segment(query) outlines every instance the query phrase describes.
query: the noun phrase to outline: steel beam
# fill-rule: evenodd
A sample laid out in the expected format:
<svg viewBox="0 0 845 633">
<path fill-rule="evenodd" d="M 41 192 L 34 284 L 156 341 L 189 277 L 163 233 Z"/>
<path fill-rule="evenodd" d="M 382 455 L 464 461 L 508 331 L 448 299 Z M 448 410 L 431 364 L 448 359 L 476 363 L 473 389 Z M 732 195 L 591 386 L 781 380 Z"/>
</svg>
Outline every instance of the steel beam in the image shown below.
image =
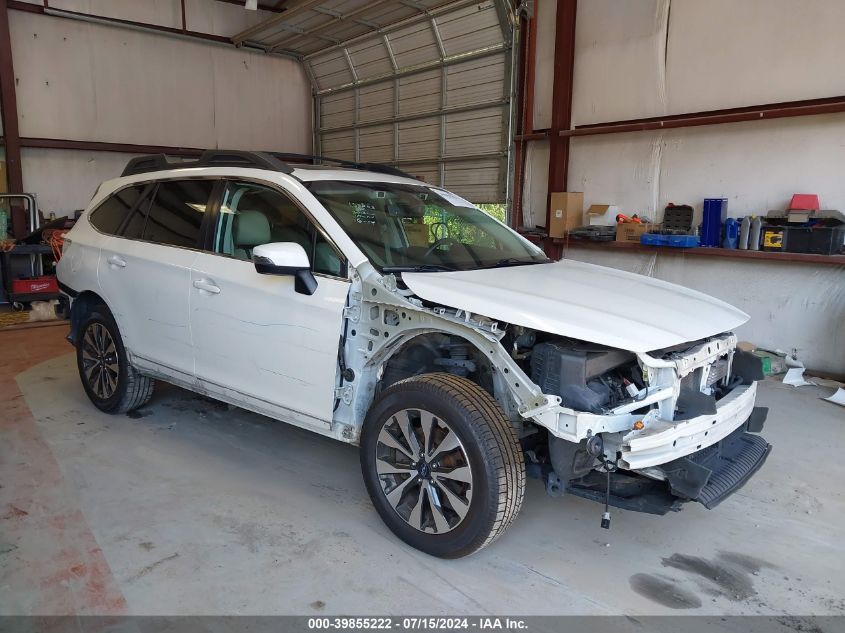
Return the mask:
<svg viewBox="0 0 845 633">
<path fill-rule="evenodd" d="M 90 151 L 101 151 L 134 154 L 157 154 L 162 153 L 175 156 L 191 157 L 200 155 L 204 150 L 199 148 L 133 144 L 63 139 L 23 137 L 19 139 L 20 147 L 25 148 Z M 7 138 L 0 138 L 0 144 L 7 144 Z"/>
<path fill-rule="evenodd" d="M 2 112 L 6 167 L 8 182 L 8 192 L 14 194 L 24 193 L 23 189 L 20 139 L 15 84 L 15 78 L 10 35 L 7 0 L 0 0 L 0 108 Z M 23 237 L 27 232 L 25 209 L 14 205 L 11 209 L 12 230 L 15 237 Z"/>
<path fill-rule="evenodd" d="M 536 7 L 539 0 L 534 0 L 534 11 L 532 15 L 525 12 L 518 17 L 519 23 L 519 54 L 518 58 L 519 72 L 517 92 L 518 98 L 515 104 L 516 116 L 516 129 L 514 159 L 513 207 L 509 216 L 512 228 L 522 228 L 524 224 L 523 201 L 526 156 L 527 152 L 526 141 L 544 139 L 548 135 L 530 139 L 530 133 L 533 128 L 534 83 L 536 59 Z"/>
<path fill-rule="evenodd" d="M 571 126 L 577 0 L 557 0 L 557 7 L 555 37 L 552 124 L 552 133 L 550 137 L 550 154 L 548 184 L 544 226 L 548 228 L 550 223 L 550 201 L 551 193 L 557 191 L 566 191 L 567 183 L 570 143 L 569 137 L 560 135 L 561 131 L 569 130 Z M 548 240 L 545 251 L 554 259 L 559 255 L 559 247 Z"/>
<path fill-rule="evenodd" d="M 845 96 L 827 98 L 751 106 L 739 108 L 685 114 L 625 121 L 587 125 L 568 130 L 559 130 L 558 135 L 566 137 L 583 136 L 680 128 L 804 116 L 818 115 L 845 112 Z"/>
</svg>

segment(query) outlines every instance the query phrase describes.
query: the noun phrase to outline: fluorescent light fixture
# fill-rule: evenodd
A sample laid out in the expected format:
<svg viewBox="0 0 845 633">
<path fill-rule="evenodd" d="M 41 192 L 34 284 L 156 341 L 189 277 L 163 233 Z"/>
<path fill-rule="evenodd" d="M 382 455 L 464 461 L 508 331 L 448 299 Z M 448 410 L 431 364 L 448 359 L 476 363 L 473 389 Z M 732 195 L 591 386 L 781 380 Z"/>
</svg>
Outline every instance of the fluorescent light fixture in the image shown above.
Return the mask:
<svg viewBox="0 0 845 633">
<path fill-rule="evenodd" d="M 245 3 L 245 9 L 254 11 L 257 10 L 258 6 L 258 0 L 246 0 Z"/>
</svg>

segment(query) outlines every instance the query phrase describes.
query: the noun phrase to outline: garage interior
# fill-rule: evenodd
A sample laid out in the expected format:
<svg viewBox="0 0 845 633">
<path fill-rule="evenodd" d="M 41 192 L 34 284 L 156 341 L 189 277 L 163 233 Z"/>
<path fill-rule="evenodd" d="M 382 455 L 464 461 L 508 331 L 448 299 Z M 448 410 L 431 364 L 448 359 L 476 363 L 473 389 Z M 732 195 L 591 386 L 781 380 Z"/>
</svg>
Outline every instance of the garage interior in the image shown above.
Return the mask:
<svg viewBox="0 0 845 633">
<path fill-rule="evenodd" d="M 843 75 L 845 4 L 837 0 L 530 0 L 18 0 L 0 0 L 0 220 L 8 227 L 2 249 L 0 480 L 0 615 L 332 615 L 420 614 L 845 616 L 843 552 L 845 417 L 845 215 L 845 79 Z M 152 153 L 193 159 L 209 148 L 278 152 L 392 166 L 477 204 L 558 259 L 598 264 L 679 284 L 733 304 L 752 317 L 734 333 L 764 361 L 758 404 L 770 408 L 765 437 L 774 446 L 770 459 L 750 483 L 711 512 L 693 503 L 666 517 L 616 510 L 612 530 L 600 529 L 598 505 L 570 495 L 550 500 L 541 481 L 529 480 L 522 515 L 494 545 L 466 559 L 435 559 L 403 545 L 378 519 L 361 480 L 357 449 L 163 383 L 143 409 L 117 418 L 94 409 L 81 388 L 53 273 L 63 236 L 103 182 L 119 176 L 130 159 Z M 697 245 L 678 248 L 641 242 L 642 233 L 667 237 L 668 217 L 688 212 L 684 234 Z M 735 244 L 753 216 L 763 221 L 757 244 Z M 718 200 L 716 244 L 706 245 L 714 220 L 708 200 Z M 808 247 L 789 247 L 790 236 L 811 234 Z"/>
</svg>

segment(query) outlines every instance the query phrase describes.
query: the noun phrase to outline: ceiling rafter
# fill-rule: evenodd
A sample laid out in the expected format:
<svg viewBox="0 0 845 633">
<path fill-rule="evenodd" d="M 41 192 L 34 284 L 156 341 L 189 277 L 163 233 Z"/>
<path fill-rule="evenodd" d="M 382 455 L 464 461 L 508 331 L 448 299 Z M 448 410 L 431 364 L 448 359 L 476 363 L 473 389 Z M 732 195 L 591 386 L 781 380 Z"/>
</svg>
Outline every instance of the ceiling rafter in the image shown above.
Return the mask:
<svg viewBox="0 0 845 633">
<path fill-rule="evenodd" d="M 281 6 L 284 5 L 286 0 L 282 0 L 282 1 L 269 4 L 267 3 L 258 3 L 258 9 L 265 11 L 276 13 L 280 13 L 286 10 Z M 240 5 L 242 8 L 245 4 L 245 0 L 217 0 L 215 1 L 236 5 Z"/>
<path fill-rule="evenodd" d="M 398 29 L 430 20 L 446 12 L 459 10 L 477 3 L 479 0 L 453 0 L 449 2 L 442 2 L 421 12 L 382 26 L 379 29 L 343 40 L 329 49 L 320 50 L 303 54 L 303 59 L 309 59 L 327 52 L 331 49 L 346 47 L 364 39 L 378 35 L 389 34 Z"/>
<path fill-rule="evenodd" d="M 236 45 L 241 44 L 247 40 L 252 36 L 273 26 L 288 20 L 318 5 L 326 0 L 302 0 L 299 2 L 288 6 L 286 10 L 238 33 L 231 38 Z"/>
<path fill-rule="evenodd" d="M 254 46 L 271 53 L 285 52 L 302 58 L 326 49 L 336 48 L 370 35 L 380 35 L 412 20 L 431 18 L 454 6 L 467 6 L 460 0 L 393 0 L 349 1 L 340 5 L 330 0 L 289 0 L 283 13 L 278 13 L 234 35 L 230 40 L 236 45 Z"/>
<path fill-rule="evenodd" d="M 292 40 L 276 42 L 271 45 L 269 49 L 272 53 L 281 48 L 289 48 L 293 42 L 306 37 L 311 36 L 333 26 L 339 22 L 346 21 L 350 21 L 361 23 L 357 19 L 357 17 L 393 0 L 375 0 L 364 6 L 344 14 L 337 12 L 331 12 L 332 19 L 315 27 L 309 31 L 304 32 Z M 382 27 L 379 24 L 370 22 L 363 23 L 372 30 L 376 30 Z M 328 11 L 318 7 L 313 10 L 323 13 Z"/>
</svg>

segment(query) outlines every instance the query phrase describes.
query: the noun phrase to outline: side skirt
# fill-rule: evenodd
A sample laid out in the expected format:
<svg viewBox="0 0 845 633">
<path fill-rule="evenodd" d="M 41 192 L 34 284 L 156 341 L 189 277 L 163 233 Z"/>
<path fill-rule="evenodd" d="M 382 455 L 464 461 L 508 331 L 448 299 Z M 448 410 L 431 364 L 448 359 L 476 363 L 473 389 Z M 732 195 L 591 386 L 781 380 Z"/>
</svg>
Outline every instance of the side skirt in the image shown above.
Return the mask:
<svg viewBox="0 0 845 633">
<path fill-rule="evenodd" d="M 357 436 L 350 432 L 352 428 L 342 424 L 318 419 L 308 415 L 244 394 L 221 385 L 198 379 L 185 373 L 133 354 L 131 358 L 132 365 L 143 374 L 169 383 L 192 392 L 207 396 L 237 407 L 257 413 L 288 424 L 348 443 L 356 444 Z"/>
</svg>

